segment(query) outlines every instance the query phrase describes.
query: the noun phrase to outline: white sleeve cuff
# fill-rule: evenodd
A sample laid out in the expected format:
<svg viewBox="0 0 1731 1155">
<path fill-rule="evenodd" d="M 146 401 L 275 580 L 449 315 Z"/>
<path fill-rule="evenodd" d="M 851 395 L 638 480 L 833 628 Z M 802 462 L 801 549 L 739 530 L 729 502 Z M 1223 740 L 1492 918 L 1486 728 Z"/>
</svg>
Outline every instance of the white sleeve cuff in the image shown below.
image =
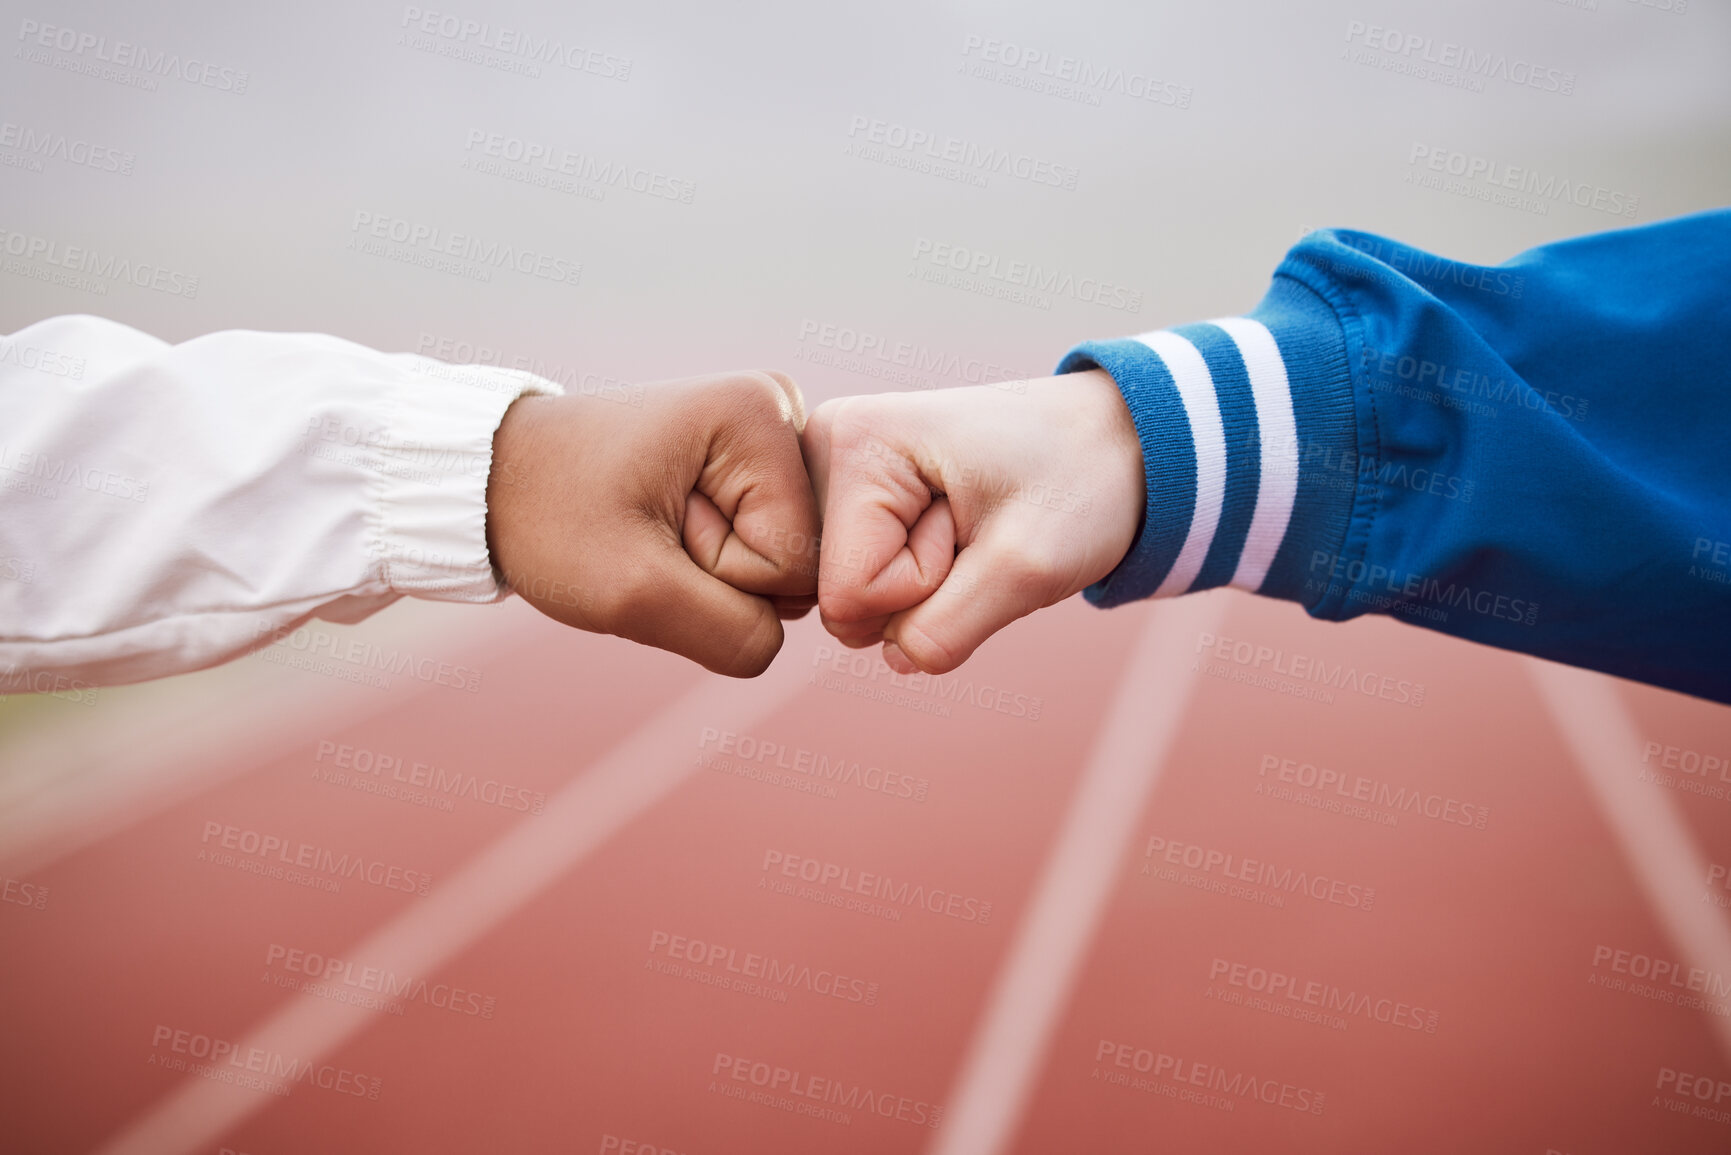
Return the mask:
<svg viewBox="0 0 1731 1155">
<path fill-rule="evenodd" d="M 368 545 L 390 590 L 430 599 L 480 603 L 500 600 L 508 592 L 496 574 L 486 543 L 486 491 L 492 464 L 492 441 L 508 407 L 522 395 L 561 395 L 559 385 L 523 371 L 483 366 L 455 365 L 404 353 L 391 358 L 403 372 L 389 398 L 384 437 L 376 448 L 377 518 Z"/>
</svg>

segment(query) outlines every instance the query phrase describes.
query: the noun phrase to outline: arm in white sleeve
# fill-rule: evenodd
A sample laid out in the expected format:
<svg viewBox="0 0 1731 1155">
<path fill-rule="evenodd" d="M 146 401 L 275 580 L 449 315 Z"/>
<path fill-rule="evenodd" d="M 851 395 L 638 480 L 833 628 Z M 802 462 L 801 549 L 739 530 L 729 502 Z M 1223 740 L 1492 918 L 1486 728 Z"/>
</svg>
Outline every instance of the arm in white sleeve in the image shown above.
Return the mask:
<svg viewBox="0 0 1731 1155">
<path fill-rule="evenodd" d="M 557 394 L 560 387 L 524 371 L 446 364 L 410 354 L 384 354 L 331 336 L 234 331 L 212 334 L 173 346 L 119 323 L 69 315 L 34 324 L 0 341 L 0 693 L 24 692 L 71 679 L 94 685 L 130 682 L 207 667 L 257 648 L 311 617 L 355 622 L 406 594 L 449 601 L 490 602 L 505 596 L 486 549 L 486 498 L 494 433 L 510 403 L 525 393 Z"/>
</svg>

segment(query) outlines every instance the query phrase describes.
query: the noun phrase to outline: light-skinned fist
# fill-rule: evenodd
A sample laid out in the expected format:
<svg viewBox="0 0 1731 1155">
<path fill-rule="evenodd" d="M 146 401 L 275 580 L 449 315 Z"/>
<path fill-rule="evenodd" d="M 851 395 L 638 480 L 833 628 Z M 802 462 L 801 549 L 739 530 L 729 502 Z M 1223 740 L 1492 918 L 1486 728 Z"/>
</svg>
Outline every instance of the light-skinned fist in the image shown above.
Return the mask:
<svg viewBox="0 0 1731 1155">
<path fill-rule="evenodd" d="M 961 664 L 991 635 L 1019 617 L 1067 598 L 1107 575 L 1127 553 L 1139 527 L 1146 500 L 1141 446 L 1129 411 L 1108 373 L 1093 370 L 1051 378 L 929 392 L 879 394 L 839 399 L 819 406 L 807 422 L 801 444 L 824 518 L 818 603 L 823 624 L 843 644 L 857 648 L 883 642 L 885 661 L 900 673 L 947 673 Z"/>
</svg>

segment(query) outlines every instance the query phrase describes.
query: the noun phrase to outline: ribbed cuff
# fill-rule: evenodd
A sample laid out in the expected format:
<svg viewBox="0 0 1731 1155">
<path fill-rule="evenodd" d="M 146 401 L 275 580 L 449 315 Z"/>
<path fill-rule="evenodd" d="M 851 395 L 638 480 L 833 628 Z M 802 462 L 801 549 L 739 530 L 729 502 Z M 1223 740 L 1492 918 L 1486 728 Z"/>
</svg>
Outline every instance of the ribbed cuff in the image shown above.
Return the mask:
<svg viewBox="0 0 1731 1155">
<path fill-rule="evenodd" d="M 1067 354 L 1056 371 L 1064 373 L 1098 367 L 1111 374 L 1124 396 L 1142 443 L 1148 496 L 1142 524 L 1128 554 L 1108 576 L 1084 591 L 1088 600 L 1102 607 L 1228 585 L 1303 603 L 1316 614 L 1328 597 L 1328 580 L 1313 581 L 1317 556 L 1338 557 L 1354 513 L 1358 436 L 1345 330 L 1312 270 L 1282 265 L 1267 296 L 1248 317 L 1228 318 L 1130 338 L 1081 344 Z"/>
<path fill-rule="evenodd" d="M 1137 430 L 1145 466 L 1146 501 L 1141 525 L 1127 555 L 1108 576 L 1084 590 L 1084 596 L 1097 606 L 1108 607 L 1152 596 L 1169 573 L 1180 552 L 1193 517 L 1197 492 L 1197 459 L 1187 416 L 1175 383 L 1163 359 L 1135 339 L 1086 342 L 1069 351 L 1056 370 L 1061 374 L 1100 368 L 1111 375 L 1125 399 Z"/>
<path fill-rule="evenodd" d="M 493 438 L 509 406 L 522 395 L 559 395 L 564 391 L 555 383 L 523 371 L 471 365 L 453 365 L 406 353 L 393 359 L 403 371 L 394 388 L 387 423 L 389 436 L 377 449 L 374 468 L 379 479 L 376 532 L 370 547 L 382 565 L 385 580 L 393 591 L 439 600 L 486 603 L 500 599 L 508 592 L 497 577 L 486 544 L 486 491 L 492 463 Z"/>
</svg>

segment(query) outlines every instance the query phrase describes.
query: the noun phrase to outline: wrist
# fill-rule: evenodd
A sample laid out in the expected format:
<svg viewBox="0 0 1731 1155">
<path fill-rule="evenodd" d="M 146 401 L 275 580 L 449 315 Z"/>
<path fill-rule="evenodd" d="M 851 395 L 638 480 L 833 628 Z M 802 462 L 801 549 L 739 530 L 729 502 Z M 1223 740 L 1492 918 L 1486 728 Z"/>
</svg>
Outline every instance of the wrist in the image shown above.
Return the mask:
<svg viewBox="0 0 1731 1155">
<path fill-rule="evenodd" d="M 534 473 L 530 463 L 536 451 L 544 408 L 557 402 L 556 397 L 524 396 L 513 401 L 503 414 L 493 438 L 491 463 L 486 486 L 485 541 L 494 576 L 502 586 L 512 587 L 521 572 L 525 537 L 534 523 L 533 514 L 534 496 L 529 485 Z"/>
<path fill-rule="evenodd" d="M 1111 373 L 1132 415 L 1143 451 L 1146 494 L 1142 527 L 1122 564 L 1086 592 L 1090 601 L 1105 607 L 1148 596 L 1172 596 L 1226 585 L 1301 602 L 1318 616 L 1330 609 L 1329 594 L 1317 594 L 1306 567 L 1345 551 L 1358 488 L 1340 463 L 1355 463 L 1368 453 L 1359 443 L 1372 435 L 1357 425 L 1343 326 L 1331 304 L 1315 287 L 1281 275 L 1254 314 L 1079 346 L 1063 359 L 1059 372 L 1104 368 Z"/>
<path fill-rule="evenodd" d="M 1099 555 L 1107 559 L 1103 568 L 1087 577 L 1090 585 L 1114 571 L 1130 551 L 1143 525 L 1146 494 L 1144 451 L 1135 420 L 1121 390 L 1107 371 L 1096 368 L 1065 375 L 1061 380 L 1086 415 L 1087 446 L 1083 451 L 1095 456 L 1099 494 L 1090 504 L 1097 529 Z"/>
<path fill-rule="evenodd" d="M 488 541 L 488 486 L 494 463 L 495 440 L 504 416 L 523 392 L 544 386 L 503 370 L 487 370 L 460 377 L 434 369 L 427 359 L 400 353 L 385 358 L 396 372 L 368 457 L 376 473 L 377 510 L 368 546 L 384 581 L 394 593 L 448 601 L 491 602 L 503 596 L 491 562 Z"/>
<path fill-rule="evenodd" d="M 1137 525 L 1118 563 L 1085 591 L 1089 600 L 1106 607 L 1173 592 L 1175 569 L 1198 562 L 1194 556 L 1182 557 L 1208 479 L 1198 467 L 1197 436 L 1180 386 L 1178 369 L 1140 340 L 1119 340 L 1085 344 L 1072 351 L 1060 366 L 1060 373 L 1106 378 L 1132 425 L 1140 469 L 1136 499 Z M 1123 430 L 1115 425 L 1108 443 L 1118 447 Z M 1203 438 L 1219 430 L 1217 414 L 1211 429 L 1204 419 Z M 1122 461 L 1128 456 L 1117 447 L 1114 460 Z"/>
</svg>

